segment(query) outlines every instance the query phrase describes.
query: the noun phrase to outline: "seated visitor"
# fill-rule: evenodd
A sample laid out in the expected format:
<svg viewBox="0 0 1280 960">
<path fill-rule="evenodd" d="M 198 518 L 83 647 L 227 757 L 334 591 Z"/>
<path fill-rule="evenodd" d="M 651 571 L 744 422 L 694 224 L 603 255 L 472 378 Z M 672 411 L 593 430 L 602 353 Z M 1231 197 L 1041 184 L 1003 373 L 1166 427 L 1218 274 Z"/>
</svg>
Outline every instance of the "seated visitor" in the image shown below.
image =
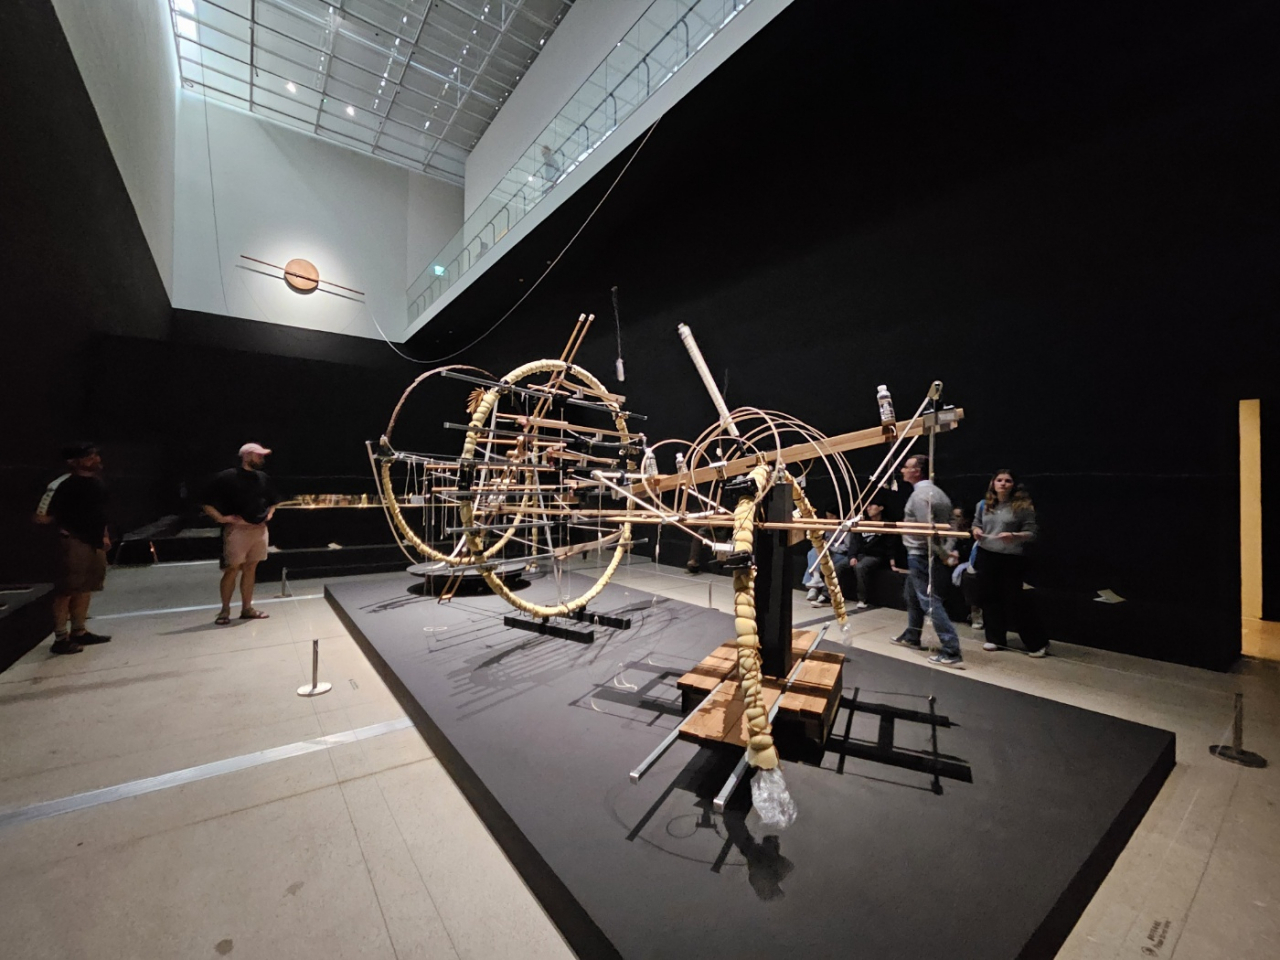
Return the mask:
<svg viewBox="0 0 1280 960">
<path fill-rule="evenodd" d="M 807 589 L 806 599 L 814 606 L 830 605 L 830 597 L 819 564 L 817 549 L 811 547 L 806 557 L 806 574 L 804 585 Z M 847 534 L 828 550 L 828 554 L 834 566 L 837 579 L 843 588 L 851 565 L 852 535 Z M 839 519 L 831 509 L 824 509 L 823 514 L 824 518 L 830 520 Z M 824 534 L 824 540 L 830 541 L 832 534 Z"/>
<path fill-rule="evenodd" d="M 963 551 L 965 559 L 956 565 L 952 573 L 952 583 L 954 587 L 959 588 L 969 609 L 969 623 L 976 629 L 981 629 L 983 624 L 977 585 L 977 577 L 975 569 L 977 543 L 975 539 L 968 544 L 969 550 Z M 965 518 L 962 508 L 957 507 L 953 511 L 952 527 L 958 530 L 969 529 L 971 526 Z"/>
<path fill-rule="evenodd" d="M 857 601 L 854 609 L 867 609 L 871 602 L 871 593 L 876 575 L 881 569 L 892 565 L 892 553 L 894 537 L 872 531 L 863 531 L 852 534 L 853 546 L 850 562 L 856 575 Z M 884 505 L 874 499 L 864 507 L 864 519 L 875 522 L 883 521 Z"/>
</svg>

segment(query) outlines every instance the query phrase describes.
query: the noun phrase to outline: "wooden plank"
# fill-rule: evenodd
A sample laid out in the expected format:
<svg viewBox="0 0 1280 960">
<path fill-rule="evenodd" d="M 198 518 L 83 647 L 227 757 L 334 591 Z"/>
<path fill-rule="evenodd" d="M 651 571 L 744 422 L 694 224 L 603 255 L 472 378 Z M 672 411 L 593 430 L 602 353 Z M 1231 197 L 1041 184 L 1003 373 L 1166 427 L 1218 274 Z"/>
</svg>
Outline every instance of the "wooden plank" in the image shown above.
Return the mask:
<svg viewBox="0 0 1280 960">
<path fill-rule="evenodd" d="M 710 690 L 718 682 L 730 674 L 737 664 L 737 647 L 735 642 L 727 642 L 717 647 L 677 682 L 679 689 Z M 804 654 L 816 634 L 811 630 L 794 630 L 793 635 L 793 656 L 798 659 Z M 839 656 L 838 654 L 823 654 L 824 657 Z M 814 656 L 820 655 L 816 651 Z"/>
<path fill-rule="evenodd" d="M 680 727 L 680 739 L 707 744 L 720 744 L 745 749 L 749 736 L 744 704 L 738 696 L 738 682 L 727 682 L 703 709 L 694 712 Z M 779 695 L 779 687 L 766 681 L 764 687 L 763 698 L 766 709 L 770 708 Z"/>
<path fill-rule="evenodd" d="M 774 719 L 789 719 L 791 714 L 798 719 L 821 720 L 829 701 L 829 691 L 795 686 L 784 694 L 778 716 Z"/>
<path fill-rule="evenodd" d="M 717 744 L 727 742 L 731 743 L 741 724 L 744 706 L 737 696 L 738 683 L 728 683 L 699 710 L 693 712 L 680 726 L 680 738 L 697 742 Z"/>
<path fill-rule="evenodd" d="M 685 690 L 708 692 L 733 671 L 737 661 L 736 646 L 729 642 L 718 647 L 697 665 L 681 677 L 677 683 L 678 689 Z"/>
<path fill-rule="evenodd" d="M 720 682 L 729 671 L 719 665 L 709 665 L 699 664 L 681 677 L 677 684 L 678 689 L 693 691 L 708 692 Z"/>
<path fill-rule="evenodd" d="M 841 674 L 843 659 L 839 654 L 827 655 L 840 658 L 834 660 L 818 659 L 823 654 L 819 651 L 810 656 L 801 666 L 797 676 L 797 683 L 807 685 L 829 688 Z"/>
<path fill-rule="evenodd" d="M 812 630 L 803 630 L 793 629 L 792 646 L 793 659 L 799 660 L 806 652 L 816 636 L 816 631 Z"/>
<path fill-rule="evenodd" d="M 839 653 L 816 651 L 798 667 L 796 682 L 783 694 L 784 679 L 764 678 L 764 704 L 769 708 L 782 695 L 777 719 L 822 724 L 834 698 L 839 696 L 844 657 Z M 726 681 L 707 704 L 691 714 L 680 726 L 680 739 L 707 745 L 725 745 L 745 749 L 749 735 L 737 681 Z M 678 681 L 678 688 L 705 695 L 730 674 L 736 664 L 737 652 L 735 643 L 725 643 L 718 647 Z M 798 659 L 806 652 L 815 635 L 813 630 L 794 630 L 793 635 L 793 655 Z"/>
</svg>

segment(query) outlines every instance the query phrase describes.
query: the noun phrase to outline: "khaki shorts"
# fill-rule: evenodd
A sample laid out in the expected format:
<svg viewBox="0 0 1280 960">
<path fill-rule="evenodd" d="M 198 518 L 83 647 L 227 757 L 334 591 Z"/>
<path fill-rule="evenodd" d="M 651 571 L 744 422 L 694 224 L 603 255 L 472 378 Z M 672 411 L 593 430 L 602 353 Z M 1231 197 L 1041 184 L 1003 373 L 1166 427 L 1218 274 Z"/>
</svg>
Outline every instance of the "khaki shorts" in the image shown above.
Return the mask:
<svg viewBox="0 0 1280 960">
<path fill-rule="evenodd" d="M 237 567 L 247 563 L 257 563 L 265 559 L 268 554 L 269 537 L 266 522 L 259 524 L 227 524 L 224 528 L 224 560 L 227 567 Z"/>
<path fill-rule="evenodd" d="M 55 596 L 66 596 L 101 591 L 104 585 L 106 569 L 106 557 L 105 550 L 90 545 L 74 537 L 64 535 L 59 538 L 59 555 L 58 570 L 54 588 Z"/>
</svg>

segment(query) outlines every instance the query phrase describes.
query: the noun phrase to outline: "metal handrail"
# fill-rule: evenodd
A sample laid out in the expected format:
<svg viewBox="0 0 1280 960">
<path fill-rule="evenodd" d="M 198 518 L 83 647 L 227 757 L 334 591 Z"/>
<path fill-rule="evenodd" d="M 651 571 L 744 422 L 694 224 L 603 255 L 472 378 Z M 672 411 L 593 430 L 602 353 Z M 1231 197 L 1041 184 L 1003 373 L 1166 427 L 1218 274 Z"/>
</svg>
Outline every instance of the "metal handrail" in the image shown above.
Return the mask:
<svg viewBox="0 0 1280 960">
<path fill-rule="evenodd" d="M 662 82 L 687 62 L 751 0 L 734 0 L 718 3 L 719 14 L 711 12 L 704 21 L 703 7 L 712 7 L 717 0 L 689 0 L 682 13 L 619 80 L 608 88 L 587 119 L 578 123 L 569 135 L 553 152 L 559 163 L 556 184 L 571 172 L 653 93 L 653 62 L 657 62 L 668 71 Z M 490 230 L 494 245 L 498 242 L 496 219 L 505 214 L 503 236 L 543 198 L 551 187 L 549 183 L 541 194 L 532 196 L 522 187 L 503 203 L 502 207 L 475 231 L 442 275 L 431 276 L 417 296 L 414 291 L 437 265 L 429 263 L 407 291 L 412 298 L 407 321 L 411 323 L 471 267 L 475 259 L 469 248 L 486 230 Z M 677 29 L 683 32 L 683 60 L 668 68 L 655 52 L 676 34 Z M 641 66 L 645 72 L 644 97 L 633 104 L 619 105 L 619 89 L 634 78 L 638 85 Z M 697 46 L 693 45 L 690 17 L 696 11 L 711 32 Z M 528 160 L 538 161 L 526 151 L 499 181 L 499 187 Z M 635 22 L 624 37 L 623 42 L 647 22 L 645 18 L 656 5 L 655 0 Z M 565 104 L 573 104 L 581 91 L 610 60 L 608 55 Z M 539 144 L 563 112 L 563 108 L 529 146 Z M 600 128 L 594 132 L 588 122 L 600 112 Z M 455 239 L 470 232 L 465 222 Z M 567 146 L 573 151 L 571 160 L 564 154 Z M 465 266 L 462 261 L 464 252 L 468 256 Z M 518 211 L 514 209 L 518 197 L 520 206 Z M 444 249 L 456 241 L 451 239 Z"/>
</svg>

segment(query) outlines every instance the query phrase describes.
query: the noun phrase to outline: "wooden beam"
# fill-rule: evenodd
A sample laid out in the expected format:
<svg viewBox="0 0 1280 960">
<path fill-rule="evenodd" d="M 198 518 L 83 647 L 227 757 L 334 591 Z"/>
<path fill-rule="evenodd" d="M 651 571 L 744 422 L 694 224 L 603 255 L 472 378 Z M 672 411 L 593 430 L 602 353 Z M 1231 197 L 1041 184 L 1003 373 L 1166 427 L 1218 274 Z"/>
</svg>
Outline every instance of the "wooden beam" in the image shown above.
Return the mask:
<svg viewBox="0 0 1280 960">
<path fill-rule="evenodd" d="M 780 452 L 767 454 L 767 462 L 775 462 L 779 459 L 788 464 L 814 459 L 821 456 L 834 455 L 852 450 L 886 444 L 887 439 L 879 426 L 827 438 L 825 441 L 800 443 L 784 448 Z M 932 431 L 936 420 L 936 432 L 945 432 L 956 428 L 964 415 L 962 407 L 943 410 L 940 416 L 935 414 L 924 415 L 908 430 L 908 421 L 900 421 L 897 426 L 899 436 L 918 436 Z M 663 476 L 649 481 L 648 490 L 657 493 L 671 491 L 683 485 L 695 485 L 712 482 L 719 474 L 716 467 L 700 467 L 690 473 Z M 754 456 L 741 457 L 728 462 L 723 469 L 724 476 L 729 477 L 746 474 L 757 465 L 758 459 Z M 634 484 L 630 491 L 641 494 L 646 488 L 644 484 Z"/>
</svg>

